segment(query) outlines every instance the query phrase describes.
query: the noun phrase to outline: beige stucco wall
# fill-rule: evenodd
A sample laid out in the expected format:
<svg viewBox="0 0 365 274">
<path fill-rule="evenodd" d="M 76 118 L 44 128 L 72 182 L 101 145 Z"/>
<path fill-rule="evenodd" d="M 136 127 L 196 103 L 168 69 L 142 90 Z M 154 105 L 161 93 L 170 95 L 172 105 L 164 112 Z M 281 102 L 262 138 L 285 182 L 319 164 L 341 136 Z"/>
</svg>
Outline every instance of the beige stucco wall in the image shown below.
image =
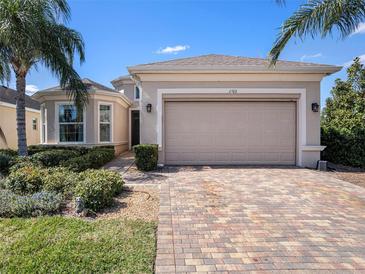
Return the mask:
<svg viewBox="0 0 365 274">
<path fill-rule="evenodd" d="M 132 101 L 132 104 L 133 102 L 132 108 L 137 108 L 139 105 L 139 100 L 135 100 L 134 94 L 135 90 L 135 85 L 134 83 L 130 83 L 130 81 L 129 81 L 126 83 L 124 83 L 120 81 L 114 84 L 117 90 L 123 90 L 126 97 Z"/>
<path fill-rule="evenodd" d="M 89 101 L 85 109 L 85 142 L 79 145 L 114 145 L 118 153 L 128 149 L 128 135 L 129 137 L 128 126 L 128 107 L 118 102 L 118 100 L 113 97 L 105 95 L 91 95 Z M 67 145 L 67 143 L 59 143 L 56 126 L 57 124 L 56 104 L 62 102 L 69 102 L 66 96 L 57 96 L 57 98 L 51 99 L 49 98 L 41 103 L 46 108 L 47 114 L 47 144 L 58 144 Z M 112 117 L 112 142 L 109 143 L 99 142 L 99 133 L 98 114 L 99 116 L 98 108 L 100 103 L 104 103 L 111 104 L 113 112 Z"/>
<path fill-rule="evenodd" d="M 278 89 L 282 88 L 289 89 L 306 89 L 306 105 L 305 110 L 306 114 L 306 145 L 320 146 L 320 112 L 315 113 L 311 111 L 311 104 L 315 102 L 320 103 L 320 81 L 314 81 L 242 81 L 210 81 L 204 82 L 192 81 L 188 82 L 178 81 L 164 82 L 146 81 L 142 81 L 141 116 L 140 124 L 141 136 L 141 143 L 157 143 L 157 114 L 156 110 L 157 100 L 157 93 L 158 89 L 189 88 L 227 88 L 227 93 L 230 88 L 264 88 L 268 89 L 273 88 Z M 319 159 L 319 152 L 313 152 L 301 151 L 301 158 L 302 166 L 314 167 Z M 162 164 L 164 161 L 164 156 L 163 145 L 159 154 L 159 160 Z M 151 113 L 147 113 L 145 107 L 148 103 L 152 103 L 153 109 Z M 298 156 L 300 147 L 298 144 Z"/>
<path fill-rule="evenodd" d="M 17 140 L 16 113 L 15 104 L 13 107 L 0 105 L 0 127 L 4 134 L 5 140 L 0 136 L 0 148 L 6 148 L 17 149 Z M 40 140 L 40 115 L 39 111 L 33 110 L 26 110 L 26 130 L 27 144 L 32 145 L 39 144 Z M 32 126 L 32 122 L 33 118 L 37 118 L 37 128 L 35 131 Z"/>
</svg>

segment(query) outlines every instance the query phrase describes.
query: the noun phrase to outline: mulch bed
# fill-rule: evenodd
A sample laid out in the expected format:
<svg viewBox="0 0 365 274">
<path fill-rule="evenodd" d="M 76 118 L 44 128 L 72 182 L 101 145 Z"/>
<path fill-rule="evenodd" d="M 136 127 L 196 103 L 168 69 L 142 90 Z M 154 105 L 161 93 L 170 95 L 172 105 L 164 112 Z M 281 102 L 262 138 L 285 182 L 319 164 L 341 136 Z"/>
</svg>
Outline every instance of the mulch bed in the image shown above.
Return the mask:
<svg viewBox="0 0 365 274">
<path fill-rule="evenodd" d="M 350 167 L 341 165 L 331 164 L 333 163 L 329 164 L 329 168 L 330 172 L 328 173 L 339 179 L 358 185 L 365 188 L 365 169 Z"/>
<path fill-rule="evenodd" d="M 84 216 L 75 214 L 75 207 L 73 202 L 68 202 L 62 213 L 64 215 L 76 217 L 90 217 L 93 219 L 113 219 L 124 218 L 132 220 L 157 221 L 159 209 L 159 189 L 157 185 L 137 185 L 133 186 L 125 186 L 123 192 L 118 196 L 114 198 L 114 204 L 100 212 Z"/>
</svg>

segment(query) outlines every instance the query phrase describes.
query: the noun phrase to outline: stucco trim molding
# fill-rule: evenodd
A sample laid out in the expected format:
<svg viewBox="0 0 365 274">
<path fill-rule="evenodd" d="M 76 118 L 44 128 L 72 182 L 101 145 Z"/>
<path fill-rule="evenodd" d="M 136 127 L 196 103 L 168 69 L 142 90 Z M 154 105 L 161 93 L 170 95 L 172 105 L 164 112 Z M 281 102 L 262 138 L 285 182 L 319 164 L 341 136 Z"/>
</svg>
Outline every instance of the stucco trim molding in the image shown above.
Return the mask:
<svg viewBox="0 0 365 274">
<path fill-rule="evenodd" d="M 0 106 L 2 106 L 16 109 L 16 104 L 13 104 L 4 102 L 0 102 Z M 30 108 L 26 107 L 25 110 L 30 112 L 39 113 L 40 113 L 40 110 Z"/>
<path fill-rule="evenodd" d="M 198 93 L 203 94 L 233 94 L 231 95 L 240 94 L 299 94 L 300 96 L 298 102 L 298 135 L 299 139 L 298 150 L 298 160 L 297 165 L 302 166 L 302 148 L 306 146 L 306 88 L 177 88 L 175 89 L 157 89 L 157 103 L 156 107 L 157 117 L 156 129 L 157 135 L 157 142 L 160 151 L 162 150 L 163 130 L 163 94 L 196 94 Z"/>
<path fill-rule="evenodd" d="M 301 150 L 304 151 L 314 151 L 318 152 L 319 151 L 323 151 L 326 147 L 327 146 L 314 145 L 310 146 L 312 145 L 308 145 L 306 146 L 301 146 Z"/>
</svg>

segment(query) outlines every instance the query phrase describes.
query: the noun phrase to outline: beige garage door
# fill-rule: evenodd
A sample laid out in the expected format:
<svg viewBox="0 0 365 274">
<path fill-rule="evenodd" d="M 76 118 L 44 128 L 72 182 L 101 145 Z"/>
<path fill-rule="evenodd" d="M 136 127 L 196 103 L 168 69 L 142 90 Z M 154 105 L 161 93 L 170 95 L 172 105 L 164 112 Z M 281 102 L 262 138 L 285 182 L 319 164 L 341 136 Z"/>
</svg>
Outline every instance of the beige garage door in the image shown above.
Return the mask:
<svg viewBox="0 0 365 274">
<path fill-rule="evenodd" d="M 295 165 L 296 133 L 296 102 L 165 102 L 165 159 L 167 164 L 178 165 L 198 165 L 209 164 L 214 165 L 237 164 L 256 164 Z"/>
</svg>

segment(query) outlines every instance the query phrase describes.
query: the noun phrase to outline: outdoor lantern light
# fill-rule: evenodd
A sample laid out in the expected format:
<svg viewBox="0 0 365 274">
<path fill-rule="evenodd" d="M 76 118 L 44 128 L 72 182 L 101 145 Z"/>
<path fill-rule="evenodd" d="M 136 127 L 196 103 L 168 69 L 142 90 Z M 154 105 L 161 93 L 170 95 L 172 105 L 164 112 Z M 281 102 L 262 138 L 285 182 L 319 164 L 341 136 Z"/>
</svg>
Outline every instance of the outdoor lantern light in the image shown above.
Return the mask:
<svg viewBox="0 0 365 274">
<path fill-rule="evenodd" d="M 314 112 L 318 112 L 319 110 L 319 104 L 317 103 L 312 103 L 312 111 Z"/>
<path fill-rule="evenodd" d="M 147 112 L 150 113 L 152 110 L 152 105 L 150 103 L 146 105 Z"/>
</svg>

